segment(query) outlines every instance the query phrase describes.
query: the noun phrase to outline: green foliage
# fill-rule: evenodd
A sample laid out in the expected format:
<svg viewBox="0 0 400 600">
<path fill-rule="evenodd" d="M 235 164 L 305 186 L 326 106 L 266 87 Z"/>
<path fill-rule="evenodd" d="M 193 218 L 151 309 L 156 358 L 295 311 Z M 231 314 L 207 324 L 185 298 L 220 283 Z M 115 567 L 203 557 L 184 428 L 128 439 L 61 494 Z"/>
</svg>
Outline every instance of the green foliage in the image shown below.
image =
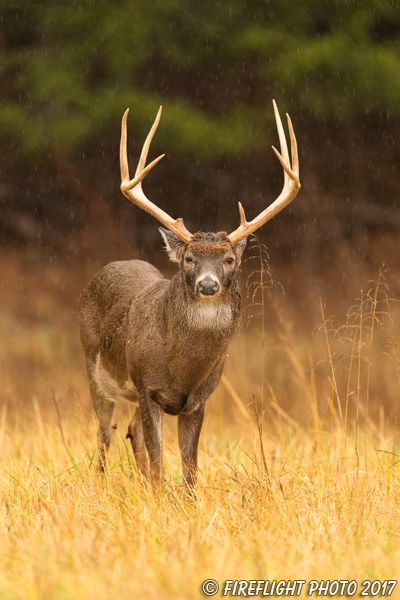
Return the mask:
<svg viewBox="0 0 400 600">
<path fill-rule="evenodd" d="M 218 0 L 214 2 L 171 0 L 154 3 L 143 0 L 106 0 L 86 3 L 49 0 L 41 5 L 31 0 L 0 9 L 3 34 L 2 54 L 3 84 L 0 94 L 1 135 L 16 142 L 26 151 L 52 151 L 73 154 L 95 139 L 113 136 L 125 108 L 131 107 L 130 126 L 143 136 L 161 103 L 165 106 L 162 124 L 155 144 L 165 147 L 165 139 L 173 139 L 177 152 L 191 152 L 203 160 L 235 155 L 259 145 L 266 129 L 272 124 L 271 98 L 275 97 L 282 106 L 293 113 L 301 109 L 319 119 L 328 117 L 340 122 L 352 119 L 358 114 L 385 111 L 400 116 L 400 15 L 395 2 L 388 0 L 331 1 L 307 0 L 302 1 Z"/>
</svg>

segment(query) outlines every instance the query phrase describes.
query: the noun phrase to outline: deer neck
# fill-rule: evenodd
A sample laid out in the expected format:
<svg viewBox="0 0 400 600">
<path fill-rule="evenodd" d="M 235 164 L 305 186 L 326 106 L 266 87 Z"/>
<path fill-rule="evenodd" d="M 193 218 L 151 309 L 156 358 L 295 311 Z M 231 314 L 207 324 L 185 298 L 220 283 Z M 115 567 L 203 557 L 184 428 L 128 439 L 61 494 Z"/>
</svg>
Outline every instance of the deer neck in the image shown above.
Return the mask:
<svg viewBox="0 0 400 600">
<path fill-rule="evenodd" d="M 180 324 L 182 330 L 187 332 L 189 330 L 194 334 L 204 332 L 214 332 L 217 337 L 226 334 L 232 334 L 238 318 L 240 309 L 240 297 L 236 280 L 233 283 L 231 290 L 223 296 L 214 300 L 201 300 L 193 299 L 186 289 L 181 272 L 178 272 L 171 281 L 166 293 L 166 298 L 164 316 L 166 323 L 170 325 L 174 328 Z"/>
</svg>

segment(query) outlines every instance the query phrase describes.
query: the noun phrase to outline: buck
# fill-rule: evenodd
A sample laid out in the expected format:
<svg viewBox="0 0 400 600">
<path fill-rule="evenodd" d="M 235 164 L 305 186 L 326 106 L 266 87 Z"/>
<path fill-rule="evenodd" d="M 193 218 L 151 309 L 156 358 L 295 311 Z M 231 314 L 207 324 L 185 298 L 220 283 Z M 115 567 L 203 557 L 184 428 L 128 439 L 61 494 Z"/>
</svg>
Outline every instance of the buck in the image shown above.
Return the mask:
<svg viewBox="0 0 400 600">
<path fill-rule="evenodd" d="M 114 262 L 103 268 L 84 289 L 80 303 L 80 330 L 93 406 L 99 421 L 98 437 L 99 469 L 104 470 L 107 450 L 110 444 L 115 402 L 126 401 L 138 406 L 127 429 L 138 468 L 156 487 L 164 478 L 163 453 L 163 414 L 178 415 L 178 436 L 184 480 L 189 487 L 196 485 L 198 443 L 203 421 L 206 402 L 218 385 L 224 365 L 228 344 L 235 330 L 240 312 L 240 295 L 237 274 L 247 237 L 274 216 L 294 199 L 300 188 L 297 144 L 291 121 L 287 114 L 291 145 L 291 160 L 278 110 L 274 101 L 274 111 L 280 142 L 281 153 L 272 147 L 284 170 L 284 184 L 280 196 L 253 220 L 247 223 L 243 207 L 239 202 L 240 226 L 228 235 L 224 232 L 190 234 L 181 218 L 174 219 L 147 199 L 142 189 L 142 180 L 164 155 L 160 156 L 145 166 L 150 145 L 161 116 L 161 107 L 144 144 L 134 178 L 130 180 L 127 155 L 127 109 L 122 120 L 120 148 L 121 190 L 126 197 L 140 208 L 154 216 L 164 227 L 159 229 L 170 259 L 179 264 L 179 271 L 168 281 L 153 265 L 140 260 Z"/>
</svg>

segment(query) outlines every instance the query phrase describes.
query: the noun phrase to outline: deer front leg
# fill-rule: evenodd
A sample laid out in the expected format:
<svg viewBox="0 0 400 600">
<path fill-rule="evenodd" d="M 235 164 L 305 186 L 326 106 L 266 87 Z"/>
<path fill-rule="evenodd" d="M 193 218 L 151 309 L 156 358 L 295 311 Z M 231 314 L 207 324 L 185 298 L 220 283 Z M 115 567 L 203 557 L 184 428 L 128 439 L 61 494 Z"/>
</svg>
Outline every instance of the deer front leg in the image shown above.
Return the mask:
<svg viewBox="0 0 400 600">
<path fill-rule="evenodd" d="M 146 392 L 139 395 L 139 405 L 145 446 L 149 456 L 150 470 L 150 478 L 153 488 L 158 488 L 164 480 L 165 474 L 163 460 L 163 419 L 164 413 L 160 406 L 152 399 L 150 394 Z"/>
<path fill-rule="evenodd" d="M 147 478 L 148 474 L 146 447 L 144 439 L 143 429 L 140 412 L 140 408 L 138 407 L 128 427 L 128 431 L 126 438 L 131 440 L 132 449 L 134 454 L 137 466 L 143 475 Z"/>
<path fill-rule="evenodd" d="M 200 434 L 204 418 L 204 404 L 195 411 L 189 414 L 181 413 L 178 418 L 178 439 L 181 452 L 183 478 L 188 487 L 191 488 L 195 486 L 197 482 L 197 464 L 198 446 Z"/>
</svg>

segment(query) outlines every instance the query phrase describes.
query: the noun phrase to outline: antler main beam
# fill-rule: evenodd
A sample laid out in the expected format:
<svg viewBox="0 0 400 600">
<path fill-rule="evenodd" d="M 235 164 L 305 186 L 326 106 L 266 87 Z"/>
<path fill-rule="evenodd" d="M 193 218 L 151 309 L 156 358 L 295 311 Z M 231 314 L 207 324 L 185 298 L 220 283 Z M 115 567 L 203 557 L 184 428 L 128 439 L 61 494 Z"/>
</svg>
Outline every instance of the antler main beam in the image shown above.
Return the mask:
<svg viewBox="0 0 400 600">
<path fill-rule="evenodd" d="M 163 158 L 164 154 L 152 161 L 149 165 L 145 166 L 150 145 L 160 120 L 162 107 L 160 107 L 153 125 L 144 143 L 134 178 L 130 181 L 127 153 L 127 120 L 129 109 L 125 111 L 122 121 L 120 146 L 121 190 L 126 197 L 140 208 L 152 215 L 187 244 L 194 236 L 186 229 L 182 218 L 174 219 L 147 198 L 142 189 L 142 181 L 152 168 Z M 240 226 L 228 236 L 233 246 L 258 229 L 277 214 L 294 199 L 300 189 L 298 152 L 296 139 L 289 115 L 287 117 L 291 146 L 291 161 L 282 122 L 275 101 L 273 101 L 274 110 L 280 143 L 280 154 L 273 145 L 272 147 L 284 170 L 284 183 L 282 191 L 278 198 L 252 221 L 248 222 L 242 205 L 239 201 Z"/>
<path fill-rule="evenodd" d="M 160 120 L 162 107 L 160 107 L 153 125 L 144 143 L 134 178 L 130 181 L 127 153 L 127 120 L 129 109 L 125 111 L 122 121 L 121 130 L 120 152 L 121 184 L 121 191 L 128 199 L 139 207 L 153 216 L 182 240 L 187 244 L 193 236 L 186 228 L 181 218 L 174 219 L 148 199 L 145 195 L 142 189 L 142 181 L 149 172 L 165 155 L 163 154 L 154 160 L 146 167 L 145 165 L 150 145 Z"/>
<path fill-rule="evenodd" d="M 258 229 L 277 214 L 295 198 L 301 186 L 299 178 L 299 166 L 297 144 L 291 120 L 287 113 L 287 118 L 291 144 L 291 153 L 292 161 L 291 163 L 285 135 L 279 113 L 275 101 L 273 101 L 274 110 L 280 143 L 281 153 L 279 153 L 273 145 L 272 148 L 279 160 L 284 170 L 284 183 L 282 191 L 278 198 L 252 221 L 247 222 L 242 204 L 239 201 L 240 224 L 238 228 L 228 236 L 233 246 Z"/>
</svg>

